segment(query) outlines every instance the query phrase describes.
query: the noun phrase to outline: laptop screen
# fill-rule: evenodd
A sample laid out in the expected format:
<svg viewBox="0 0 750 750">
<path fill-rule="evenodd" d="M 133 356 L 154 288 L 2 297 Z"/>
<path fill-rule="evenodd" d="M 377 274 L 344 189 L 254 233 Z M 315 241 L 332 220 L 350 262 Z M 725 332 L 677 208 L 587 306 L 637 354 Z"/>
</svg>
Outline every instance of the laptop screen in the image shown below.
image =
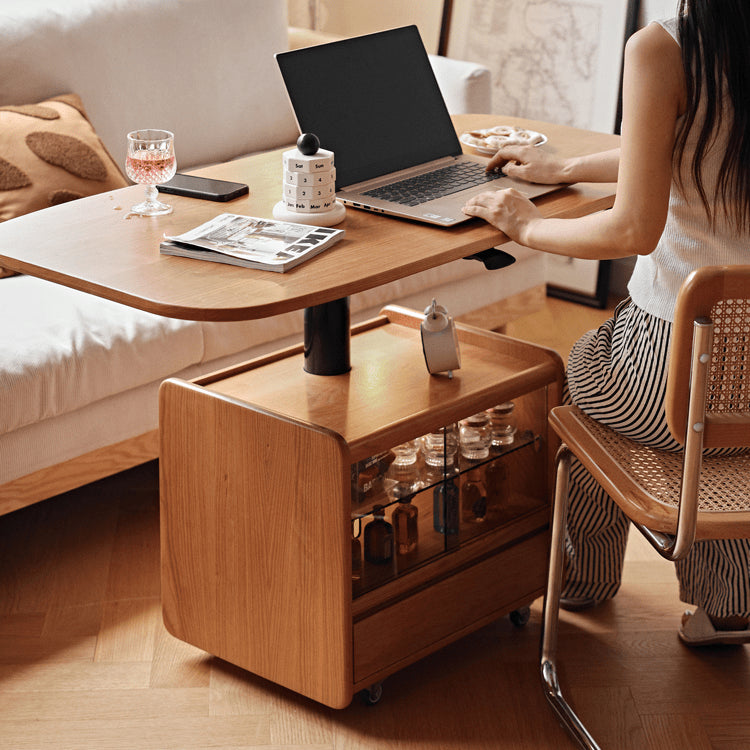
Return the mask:
<svg viewBox="0 0 750 750">
<path fill-rule="evenodd" d="M 335 152 L 337 187 L 343 187 L 439 158 L 462 154 L 460 145 L 416 25 L 399 28 L 275 55 L 301 132 L 313 132 L 320 138 L 321 147 Z"/>
</svg>

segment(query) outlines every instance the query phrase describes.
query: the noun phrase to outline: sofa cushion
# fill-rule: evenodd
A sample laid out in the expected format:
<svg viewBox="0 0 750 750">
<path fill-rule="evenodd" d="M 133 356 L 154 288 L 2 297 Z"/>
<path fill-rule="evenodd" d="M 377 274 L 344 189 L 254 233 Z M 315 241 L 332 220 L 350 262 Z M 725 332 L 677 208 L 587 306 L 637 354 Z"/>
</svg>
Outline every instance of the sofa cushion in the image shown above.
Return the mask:
<svg viewBox="0 0 750 750">
<path fill-rule="evenodd" d="M 22 103 L 0 107 L 0 221 L 4 221 L 33 211 L 81 197 L 125 186 L 127 182 L 98 137 L 87 118 L 80 98 L 73 93 L 38 103 Z M 10 275 L 0 267 L 0 278 Z"/>
<path fill-rule="evenodd" d="M 128 183 L 100 140 L 87 118 L 80 98 L 73 93 L 38 103 L 24 103 L 0 107 L 0 221 L 4 221 L 33 211 L 85 196 L 126 186 Z"/>
<path fill-rule="evenodd" d="M 0 296 L 0 392 L 3 398 L 0 413 L 0 432 L 7 432 L 29 424 L 75 410 L 94 401 L 167 377 L 202 358 L 203 338 L 199 323 L 161 317 L 29 276 L 16 276 L 3 281 Z"/>
<path fill-rule="evenodd" d="M 0 104 L 39 100 L 67 91 L 76 91 L 85 103 L 91 122 L 118 164 L 124 164 L 127 131 L 150 127 L 174 131 L 178 169 L 207 164 L 292 142 L 298 133 L 273 54 L 288 48 L 286 3 L 279 0 L 25 0 L 0 0 Z"/>
</svg>

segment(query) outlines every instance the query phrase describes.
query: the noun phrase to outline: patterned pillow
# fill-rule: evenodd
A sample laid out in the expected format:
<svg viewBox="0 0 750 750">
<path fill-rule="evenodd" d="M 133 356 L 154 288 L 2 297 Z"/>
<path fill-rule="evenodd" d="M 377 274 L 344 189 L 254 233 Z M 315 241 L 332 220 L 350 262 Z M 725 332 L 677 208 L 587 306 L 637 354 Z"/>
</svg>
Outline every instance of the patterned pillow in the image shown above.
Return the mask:
<svg viewBox="0 0 750 750">
<path fill-rule="evenodd" d="M 128 182 L 98 137 L 87 117 L 80 98 L 74 94 L 66 94 L 37 104 L 0 106 L 0 222 L 34 211 L 85 196 L 126 186 Z M 0 278 L 13 273 L 0 268 Z"/>
</svg>

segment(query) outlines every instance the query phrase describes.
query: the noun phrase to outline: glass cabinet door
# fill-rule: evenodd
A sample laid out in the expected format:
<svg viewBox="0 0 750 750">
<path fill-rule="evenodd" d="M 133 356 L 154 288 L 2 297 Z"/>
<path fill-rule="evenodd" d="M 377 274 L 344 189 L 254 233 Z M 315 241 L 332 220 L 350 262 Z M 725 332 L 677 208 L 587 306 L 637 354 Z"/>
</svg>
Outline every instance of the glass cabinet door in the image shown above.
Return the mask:
<svg viewBox="0 0 750 750">
<path fill-rule="evenodd" d="M 534 425 L 516 422 L 512 416 L 513 406 L 505 404 L 497 413 L 490 410 L 436 429 L 351 466 L 352 508 L 352 567 L 353 593 L 355 597 L 423 565 L 542 506 L 546 499 L 539 493 L 538 476 L 544 469 L 544 460 L 539 448 L 540 439 Z M 493 441 L 493 420 L 497 431 Z"/>
</svg>

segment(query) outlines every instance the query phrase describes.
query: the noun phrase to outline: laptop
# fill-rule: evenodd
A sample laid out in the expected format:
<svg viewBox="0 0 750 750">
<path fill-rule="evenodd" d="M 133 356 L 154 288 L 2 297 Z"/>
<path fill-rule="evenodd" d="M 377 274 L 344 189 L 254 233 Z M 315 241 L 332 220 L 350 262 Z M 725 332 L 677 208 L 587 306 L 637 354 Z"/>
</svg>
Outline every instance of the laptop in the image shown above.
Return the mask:
<svg viewBox="0 0 750 750">
<path fill-rule="evenodd" d="M 317 134 L 322 148 L 334 151 L 337 198 L 347 206 L 447 227 L 471 219 L 460 210 L 470 196 L 488 190 L 513 186 L 531 199 L 561 187 L 557 185 L 536 185 L 515 180 L 501 173 L 486 174 L 487 157 L 464 155 L 416 25 L 411 25 L 275 55 L 300 131 Z"/>
</svg>

